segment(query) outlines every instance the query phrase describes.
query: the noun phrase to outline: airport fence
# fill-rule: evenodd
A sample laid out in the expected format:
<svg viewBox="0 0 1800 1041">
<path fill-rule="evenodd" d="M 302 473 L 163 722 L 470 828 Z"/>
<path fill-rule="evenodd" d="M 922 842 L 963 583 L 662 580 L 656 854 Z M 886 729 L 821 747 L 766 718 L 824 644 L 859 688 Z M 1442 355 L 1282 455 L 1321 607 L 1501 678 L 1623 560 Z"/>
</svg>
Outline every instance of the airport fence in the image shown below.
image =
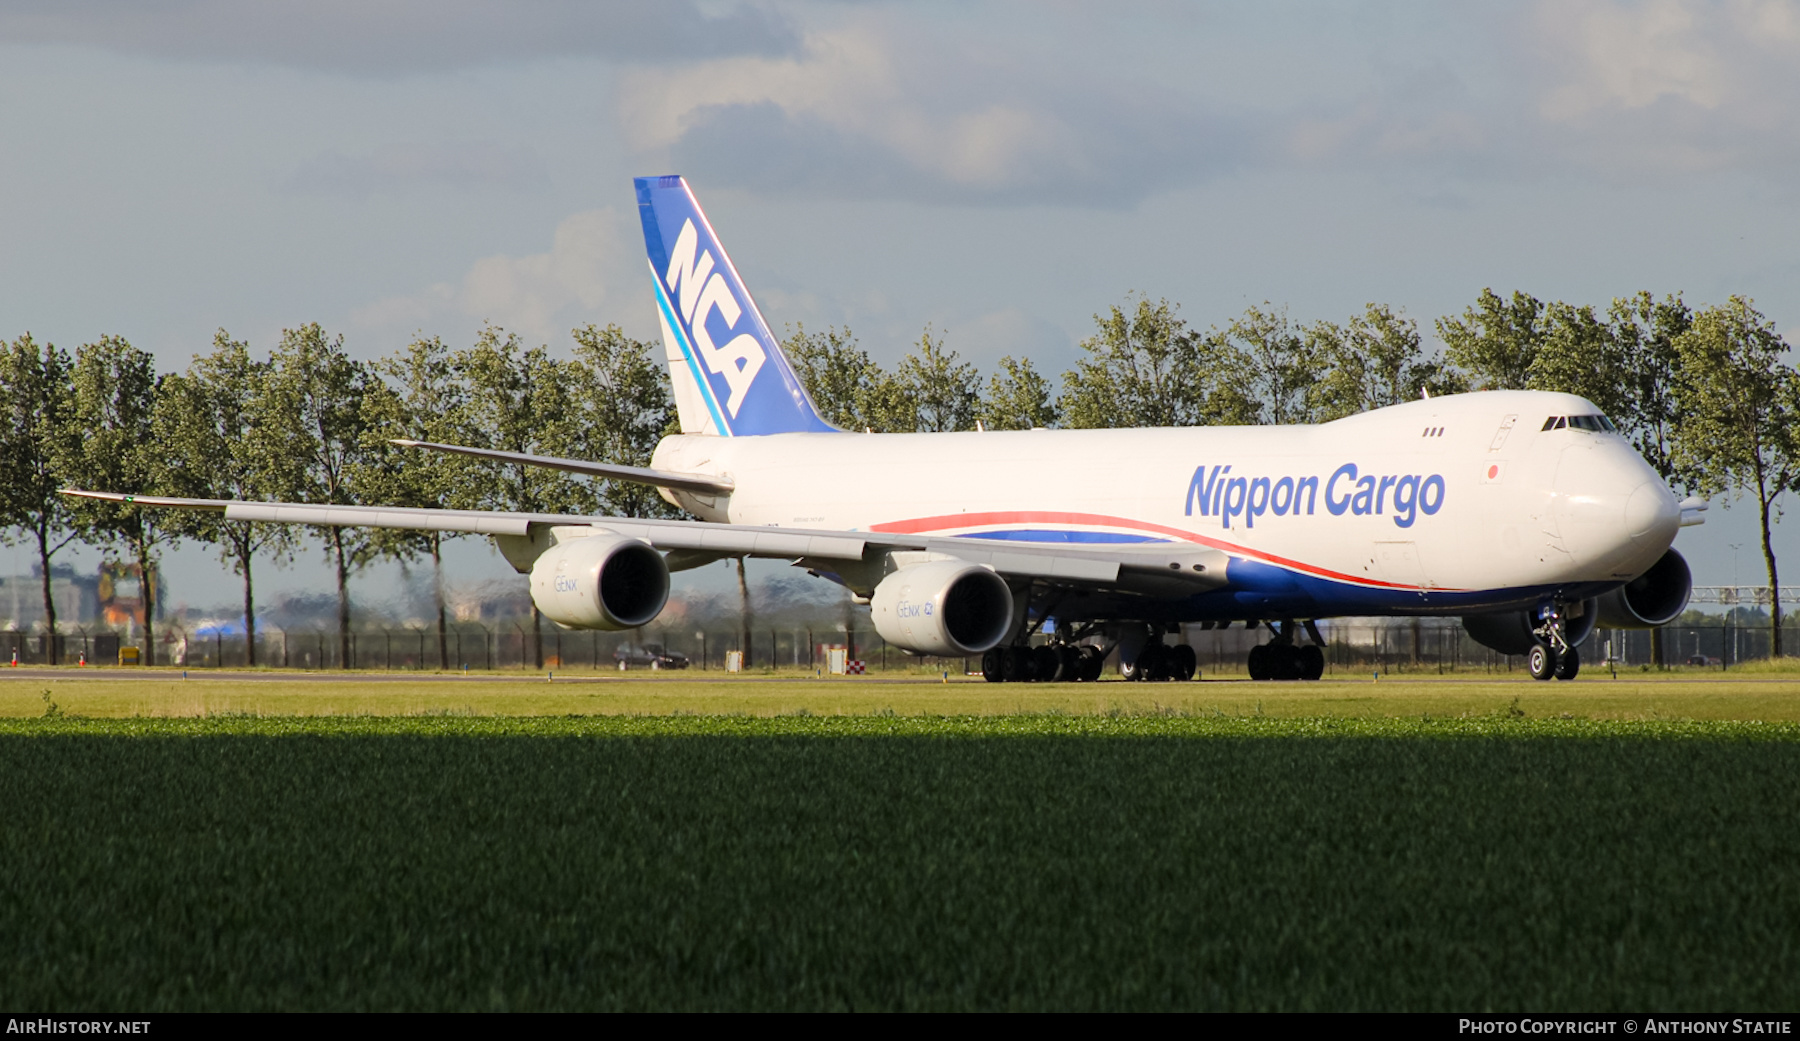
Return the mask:
<svg viewBox="0 0 1800 1041">
<path fill-rule="evenodd" d="M 694 671 L 724 671 L 734 651 L 741 653 L 747 671 L 825 671 L 832 650 L 842 648 L 868 672 L 971 672 L 980 670 L 979 657 L 943 658 L 914 655 L 889 645 L 873 632 L 766 626 L 753 630 L 747 646 L 737 628 L 652 626 L 622 633 L 566 631 L 546 622 L 539 639 L 529 620 L 496 624 L 456 623 L 440 638 L 435 627 L 358 627 L 349 634 L 347 662 L 336 628 L 265 627 L 256 634 L 254 662 L 257 666 L 294 669 L 435 670 L 608 670 L 653 668 L 647 649 L 660 651 L 658 668 L 682 659 Z M 1323 621 L 1317 624 L 1326 642 L 1327 673 L 1512 672 L 1525 669 L 1524 657 L 1502 655 L 1474 642 L 1453 619 L 1418 619 L 1387 622 Z M 1769 658 L 1770 634 L 1766 627 L 1668 625 L 1661 630 L 1660 660 L 1653 660 L 1649 630 L 1598 630 L 1582 645 L 1583 666 L 1728 667 Z M 0 663 L 117 665 L 121 650 L 134 645 L 130 634 L 76 625 L 58 634 L 54 649 L 44 634 L 0 630 Z M 165 623 L 159 626 L 157 664 L 194 668 L 244 668 L 252 662 L 244 634 Z M 1267 628 L 1247 629 L 1240 623 L 1230 628 L 1185 627 L 1165 640 L 1193 646 L 1202 674 L 1243 674 L 1249 648 L 1270 638 Z M 1790 651 L 1800 648 L 1800 632 L 1789 630 Z"/>
</svg>

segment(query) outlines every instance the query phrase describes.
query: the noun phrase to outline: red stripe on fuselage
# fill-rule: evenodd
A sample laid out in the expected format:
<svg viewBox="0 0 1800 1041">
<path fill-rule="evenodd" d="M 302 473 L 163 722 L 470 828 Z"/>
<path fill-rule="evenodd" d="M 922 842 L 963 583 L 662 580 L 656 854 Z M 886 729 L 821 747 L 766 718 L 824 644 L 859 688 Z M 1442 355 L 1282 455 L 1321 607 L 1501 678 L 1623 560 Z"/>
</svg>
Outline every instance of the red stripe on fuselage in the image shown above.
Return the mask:
<svg viewBox="0 0 1800 1041">
<path fill-rule="evenodd" d="M 1325 578 L 1360 585 L 1399 590 L 1422 590 L 1418 587 L 1344 574 L 1310 564 L 1175 528 L 1123 518 L 1067 512 L 1020 511 L 1011 512 L 969 513 L 903 520 L 872 525 L 870 531 L 903 534 L 936 534 L 946 529 L 1025 523 L 1043 523 L 1122 528 L 1135 531 L 1153 532 Z"/>
</svg>

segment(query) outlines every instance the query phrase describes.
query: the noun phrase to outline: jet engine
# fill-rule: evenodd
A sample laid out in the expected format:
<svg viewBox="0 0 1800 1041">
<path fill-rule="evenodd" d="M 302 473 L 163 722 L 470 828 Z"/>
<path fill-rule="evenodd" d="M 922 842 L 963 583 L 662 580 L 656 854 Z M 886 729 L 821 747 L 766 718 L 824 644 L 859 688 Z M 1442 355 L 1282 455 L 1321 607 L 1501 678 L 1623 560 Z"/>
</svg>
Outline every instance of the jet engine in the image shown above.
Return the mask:
<svg viewBox="0 0 1800 1041">
<path fill-rule="evenodd" d="M 1673 621 L 1686 608 L 1691 591 L 1691 572 L 1682 555 L 1670 548 L 1649 570 L 1618 589 L 1599 598 L 1600 625 L 1610 628 L 1633 629 L 1653 628 Z"/>
<path fill-rule="evenodd" d="M 1478 615 L 1469 615 L 1462 618 L 1463 629 L 1478 643 L 1504 655 L 1526 655 L 1538 641 L 1532 630 L 1538 623 L 1533 611 L 1510 611 Z M 1595 600 L 1580 601 L 1580 615 L 1572 614 L 1564 618 L 1564 632 L 1571 645 L 1579 645 L 1592 633 L 1599 617 Z"/>
<path fill-rule="evenodd" d="M 940 560 L 908 566 L 887 576 L 875 588 L 871 602 L 872 622 L 885 641 L 915 653 L 951 656 L 982 653 L 998 644 L 1006 637 L 1013 618 L 1013 597 L 1006 583 L 989 568 L 959 560 Z"/>
<path fill-rule="evenodd" d="M 643 542 L 614 535 L 593 535 L 557 544 L 539 556 L 529 571 L 532 601 L 545 616 L 566 627 L 580 629 L 621 630 L 639 627 L 655 619 L 666 603 L 670 586 L 669 573 L 662 554 Z"/>
</svg>

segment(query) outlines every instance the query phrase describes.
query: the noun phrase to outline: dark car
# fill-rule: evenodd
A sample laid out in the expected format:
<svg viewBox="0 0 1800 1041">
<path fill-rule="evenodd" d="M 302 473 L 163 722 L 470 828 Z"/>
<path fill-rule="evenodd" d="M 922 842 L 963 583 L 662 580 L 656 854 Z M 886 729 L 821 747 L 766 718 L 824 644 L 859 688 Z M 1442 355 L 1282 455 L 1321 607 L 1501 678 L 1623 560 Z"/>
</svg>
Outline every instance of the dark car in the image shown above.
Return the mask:
<svg viewBox="0 0 1800 1041">
<path fill-rule="evenodd" d="M 662 645 L 656 644 L 635 645 L 627 643 L 616 649 L 613 655 L 621 670 L 631 667 L 648 667 L 654 670 L 669 669 L 683 669 L 689 666 L 689 659 L 683 654 L 666 650 Z"/>
<path fill-rule="evenodd" d="M 1721 662 L 1720 658 L 1700 655 L 1691 655 L 1686 660 L 1686 664 L 1690 666 L 1715 667 L 1719 666 Z"/>
</svg>

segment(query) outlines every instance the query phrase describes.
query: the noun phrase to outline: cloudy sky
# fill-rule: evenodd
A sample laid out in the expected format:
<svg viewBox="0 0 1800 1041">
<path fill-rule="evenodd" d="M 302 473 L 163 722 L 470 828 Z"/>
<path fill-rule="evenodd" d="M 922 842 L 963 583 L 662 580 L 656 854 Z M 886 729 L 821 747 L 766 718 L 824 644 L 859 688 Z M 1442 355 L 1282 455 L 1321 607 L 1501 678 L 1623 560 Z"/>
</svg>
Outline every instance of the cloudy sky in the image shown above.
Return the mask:
<svg viewBox="0 0 1800 1041">
<path fill-rule="evenodd" d="M 1069 367 L 1097 312 L 1136 291 L 1177 302 L 1194 325 L 1222 324 L 1253 302 L 1285 305 L 1294 319 L 1345 318 L 1373 300 L 1403 308 L 1422 323 L 1466 307 L 1484 287 L 1596 305 L 1642 288 L 1706 303 L 1745 293 L 1793 339 L 1800 315 L 1800 4 L 1780 2 L 1222 3 L 585 3 L 574 0 L 162 0 L 10 0 L 0 17 L 0 336 L 29 332 L 67 347 L 118 332 L 177 369 L 223 328 L 264 348 L 286 327 L 318 320 L 365 358 L 391 352 L 421 331 L 464 342 L 487 321 L 560 349 L 575 324 L 612 321 L 648 338 L 655 326 L 630 188 L 632 175 L 685 173 L 772 324 L 849 325 L 880 360 L 897 360 L 929 323 L 976 363 L 1027 353 L 1048 373 Z M 1730 582 L 1734 541 L 1744 580 L 1758 571 L 1742 507 L 1682 537 L 1703 582 Z M 316 568 L 303 566 L 274 581 L 305 585 Z"/>
</svg>

